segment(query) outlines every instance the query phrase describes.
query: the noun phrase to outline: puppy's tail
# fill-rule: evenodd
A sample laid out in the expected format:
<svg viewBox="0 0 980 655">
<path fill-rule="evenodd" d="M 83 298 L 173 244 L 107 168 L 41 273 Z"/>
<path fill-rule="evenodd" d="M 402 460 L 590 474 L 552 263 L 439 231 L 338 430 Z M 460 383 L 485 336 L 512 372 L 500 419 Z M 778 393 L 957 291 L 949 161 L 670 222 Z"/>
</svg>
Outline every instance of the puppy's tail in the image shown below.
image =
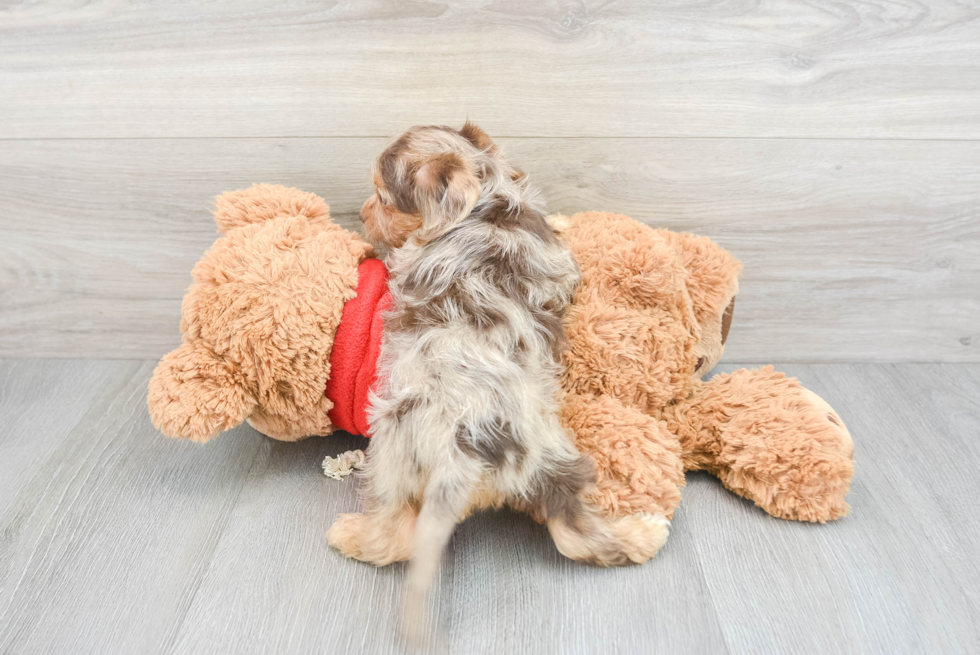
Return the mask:
<svg viewBox="0 0 980 655">
<path fill-rule="evenodd" d="M 434 477 L 426 487 L 423 504 L 417 519 L 411 560 L 409 565 L 405 589 L 402 622 L 402 629 L 405 639 L 412 645 L 418 647 L 424 645 L 428 622 L 425 607 L 426 593 L 437 573 L 443 552 L 460 517 L 465 509 L 473 488 L 473 484 L 458 480 L 449 480 Z"/>
</svg>

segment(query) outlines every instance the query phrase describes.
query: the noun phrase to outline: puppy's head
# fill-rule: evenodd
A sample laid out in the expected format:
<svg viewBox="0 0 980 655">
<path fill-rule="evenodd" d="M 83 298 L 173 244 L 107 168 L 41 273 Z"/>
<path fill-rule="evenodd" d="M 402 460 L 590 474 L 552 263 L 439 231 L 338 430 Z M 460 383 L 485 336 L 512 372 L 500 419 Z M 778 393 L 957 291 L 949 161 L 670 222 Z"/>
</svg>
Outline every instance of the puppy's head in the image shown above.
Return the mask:
<svg viewBox="0 0 980 655">
<path fill-rule="evenodd" d="M 481 190 L 497 150 L 488 136 L 476 126 L 468 123 L 460 130 L 436 126 L 414 127 L 393 141 L 375 163 L 372 173 L 372 181 L 376 188 L 375 194 L 364 203 L 360 213 L 366 235 L 379 249 L 386 250 L 402 247 L 410 237 L 420 245 L 433 240 L 449 231 L 471 212 L 481 195 Z"/>
</svg>

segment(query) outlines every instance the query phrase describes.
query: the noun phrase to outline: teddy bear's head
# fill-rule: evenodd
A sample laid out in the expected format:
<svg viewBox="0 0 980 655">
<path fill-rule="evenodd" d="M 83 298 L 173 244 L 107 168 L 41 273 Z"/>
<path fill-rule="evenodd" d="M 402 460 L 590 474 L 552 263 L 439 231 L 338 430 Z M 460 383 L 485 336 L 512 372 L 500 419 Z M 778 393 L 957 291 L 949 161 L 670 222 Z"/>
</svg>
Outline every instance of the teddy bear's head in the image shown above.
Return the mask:
<svg viewBox="0 0 980 655">
<path fill-rule="evenodd" d="M 708 238 L 686 233 L 678 233 L 667 230 L 657 230 L 656 233 L 678 253 L 683 267 L 687 273 L 685 289 L 690 298 L 694 318 L 699 328 L 699 335 L 695 349 L 698 354 L 693 374 L 700 378 L 714 367 L 722 356 L 733 318 L 736 298 L 738 291 L 738 275 L 741 270 L 741 263 Z"/>
<path fill-rule="evenodd" d="M 248 419 L 259 431 L 283 441 L 332 432 L 327 413 L 332 404 L 324 395 L 324 385 L 329 376 L 330 351 L 346 302 L 355 295 L 358 266 L 370 252 L 369 244 L 330 221 L 328 206 L 315 195 L 279 186 L 257 185 L 249 189 L 224 194 L 216 200 L 215 219 L 223 234 L 193 268 L 194 281 L 182 302 L 182 345 L 162 359 L 150 381 L 148 403 L 153 423 L 167 435 L 203 441 Z"/>
<path fill-rule="evenodd" d="M 653 411 L 690 394 L 695 382 L 720 360 L 730 325 L 740 264 L 707 238 L 653 229 L 625 216 L 602 212 L 587 212 L 570 217 L 556 216 L 549 220 L 576 257 L 584 278 L 565 321 L 566 333 L 572 345 L 567 354 L 569 366 L 565 385 L 571 392 L 613 396 Z"/>
</svg>

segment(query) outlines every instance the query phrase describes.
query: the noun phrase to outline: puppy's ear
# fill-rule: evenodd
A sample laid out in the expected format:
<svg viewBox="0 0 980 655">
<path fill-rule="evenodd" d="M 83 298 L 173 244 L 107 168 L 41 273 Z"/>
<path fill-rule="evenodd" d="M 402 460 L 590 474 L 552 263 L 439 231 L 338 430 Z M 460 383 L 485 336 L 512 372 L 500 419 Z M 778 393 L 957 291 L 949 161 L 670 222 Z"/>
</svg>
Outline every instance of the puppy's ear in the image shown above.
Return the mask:
<svg viewBox="0 0 980 655">
<path fill-rule="evenodd" d="M 467 120 L 459 133 L 465 138 L 475 147 L 480 150 L 491 150 L 495 149 L 495 144 L 487 134 L 480 128 Z"/>
<path fill-rule="evenodd" d="M 481 191 L 481 185 L 471 165 L 455 153 L 446 153 L 422 163 L 415 174 L 415 187 L 416 201 L 423 219 L 423 224 L 417 238 L 424 243 L 431 241 L 446 233 L 470 213 L 479 198 Z"/>
<path fill-rule="evenodd" d="M 497 153 L 497 146 L 487 134 L 480 128 L 474 124 L 467 121 L 459 133 L 470 142 L 473 146 L 482 151 L 493 153 Z M 524 172 L 515 168 L 510 171 L 510 177 L 512 181 L 517 182 L 521 181 L 525 176 Z"/>
</svg>

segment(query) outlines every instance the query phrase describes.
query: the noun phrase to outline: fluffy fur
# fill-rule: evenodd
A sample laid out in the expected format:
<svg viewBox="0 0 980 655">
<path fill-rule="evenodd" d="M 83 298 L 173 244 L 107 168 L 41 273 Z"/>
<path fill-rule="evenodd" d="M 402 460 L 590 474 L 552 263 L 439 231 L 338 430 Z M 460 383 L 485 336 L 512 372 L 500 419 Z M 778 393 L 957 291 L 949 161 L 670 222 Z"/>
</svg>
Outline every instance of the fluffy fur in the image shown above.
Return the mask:
<svg viewBox="0 0 980 655">
<path fill-rule="evenodd" d="M 814 522 L 824 522 L 845 516 L 849 509 L 845 499 L 853 473 L 853 442 L 842 420 L 825 401 L 796 381 L 768 366 L 757 370 L 743 370 L 717 376 L 707 383 L 697 382 L 695 391 L 687 398 L 665 408 L 663 415 L 670 431 L 679 437 L 685 470 L 706 470 L 717 476 L 729 490 L 754 502 L 771 514 L 780 518 Z"/>
<path fill-rule="evenodd" d="M 731 323 L 740 264 L 707 238 L 653 229 L 625 216 L 591 211 L 571 217 L 557 216 L 550 218 L 579 263 L 584 278 L 564 322 L 569 343 L 563 387 L 568 393 L 562 411 L 563 422 L 575 433 L 578 450 L 594 459 L 597 472 L 596 502 L 612 515 L 620 516 L 643 512 L 671 517 L 681 498 L 685 470 L 705 470 L 717 475 L 730 490 L 751 500 L 776 517 L 822 522 L 847 514 L 846 496 L 853 473 L 853 443 L 844 423 L 828 404 L 795 381 L 771 369 L 743 370 L 704 382 L 699 379 L 720 360 Z"/>
<path fill-rule="evenodd" d="M 330 531 L 330 542 L 349 556 L 381 565 L 411 557 L 405 608 L 417 611 L 455 524 L 475 508 L 510 503 L 545 519 L 558 548 L 564 555 L 606 566 L 646 561 L 666 539 L 665 521 L 638 516 L 607 522 L 584 499 L 593 482 L 592 462 L 578 453 L 558 418 L 558 379 L 565 342 L 561 321 L 580 277 L 577 266 L 533 202 L 523 174 L 511 167 L 485 134 L 469 124 L 460 131 L 438 127 L 414 128 L 397 139 L 379 158 L 373 178 L 379 190 L 361 209 L 366 233 L 378 249 L 387 252 L 393 302 L 378 365 L 379 381 L 370 416 L 372 435 L 362 486 L 364 514 L 342 516 Z"/>
<path fill-rule="evenodd" d="M 779 518 L 824 522 L 847 514 L 846 496 L 853 473 L 853 442 L 839 414 L 799 383 L 769 369 L 739 371 L 703 382 L 699 378 L 720 359 L 737 288 L 738 262 L 707 238 L 655 230 L 624 216 L 598 212 L 552 219 L 581 269 L 583 280 L 564 319 L 569 367 L 562 377 L 562 422 L 573 431 L 579 451 L 595 461 L 596 486 L 592 498 L 608 519 L 651 513 L 670 515 L 679 503 L 684 470 L 707 470 L 717 475 L 726 486 Z M 357 267 L 371 249 L 363 240 L 331 223 L 326 204 L 316 196 L 283 187 L 261 185 L 218 197 L 215 219 L 225 233 L 194 269 L 195 281 L 185 297 L 181 325 L 185 344 L 162 359 L 149 386 L 148 405 L 155 424 L 166 434 L 202 441 L 245 420 L 272 438 L 290 440 L 334 430 L 326 419 L 331 402 L 323 396 L 336 326 L 357 285 Z M 414 532 L 418 500 L 391 522 L 392 553 L 408 556 Z M 475 491 L 470 509 L 503 502 L 490 488 Z M 515 504 L 541 520 L 540 507 Z M 643 531 L 642 519 L 629 524 Z"/>
<path fill-rule="evenodd" d="M 369 244 L 330 221 L 328 205 L 315 195 L 279 186 L 257 185 L 249 189 L 224 194 L 216 200 L 215 220 L 225 235 L 218 239 L 193 270 L 194 281 L 183 300 L 181 327 L 183 344 L 160 361 L 149 384 L 148 405 L 154 425 L 166 434 L 203 442 L 247 419 L 258 431 L 286 442 L 334 431 L 327 415 L 333 404 L 323 395 L 333 341 L 346 301 L 355 296 L 358 264 L 371 252 Z"/>
</svg>

